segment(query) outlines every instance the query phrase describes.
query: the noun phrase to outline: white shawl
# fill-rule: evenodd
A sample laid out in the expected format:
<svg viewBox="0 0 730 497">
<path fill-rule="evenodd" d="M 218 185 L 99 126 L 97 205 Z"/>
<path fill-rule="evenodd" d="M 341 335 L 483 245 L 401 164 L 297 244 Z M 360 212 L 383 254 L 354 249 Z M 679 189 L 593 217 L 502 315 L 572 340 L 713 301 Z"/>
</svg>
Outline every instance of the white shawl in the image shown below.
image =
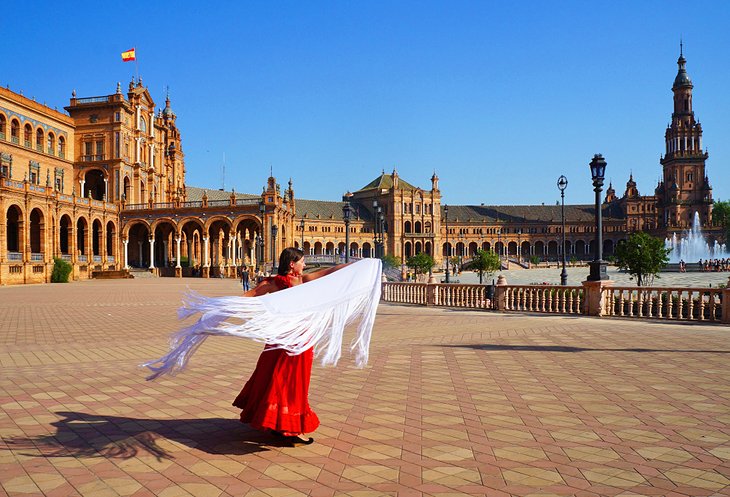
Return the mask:
<svg viewBox="0 0 730 497">
<path fill-rule="evenodd" d="M 363 259 L 326 276 L 287 289 L 257 297 L 205 297 L 195 293 L 187 293 L 177 315 L 182 319 L 197 313 L 201 314 L 197 322 L 173 334 L 170 341 L 170 351 L 162 358 L 142 364 L 154 372 L 146 379 L 151 380 L 168 373 L 173 375 L 184 368 L 192 355 L 209 335 L 227 335 L 252 339 L 284 349 L 294 356 L 312 347 L 323 365 L 334 365 L 340 359 L 343 333 L 345 325 L 360 320 L 357 333 L 350 346 L 358 368 L 367 365 L 371 333 L 380 297 L 382 265 L 380 259 Z"/>
</svg>

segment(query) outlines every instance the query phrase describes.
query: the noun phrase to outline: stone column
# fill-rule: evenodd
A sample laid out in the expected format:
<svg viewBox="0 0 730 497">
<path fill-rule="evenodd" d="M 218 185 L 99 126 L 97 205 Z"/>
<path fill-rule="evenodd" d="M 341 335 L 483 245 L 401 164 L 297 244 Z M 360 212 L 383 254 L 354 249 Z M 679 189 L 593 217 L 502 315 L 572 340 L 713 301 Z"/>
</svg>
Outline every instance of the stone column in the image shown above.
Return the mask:
<svg viewBox="0 0 730 497">
<path fill-rule="evenodd" d="M 105 202 L 109 198 L 108 195 L 108 178 L 104 178 L 104 185 L 105 183 L 104 191 L 104 195 L 103 199 Z"/>
<path fill-rule="evenodd" d="M 603 316 L 606 312 L 606 303 L 605 294 L 603 290 L 609 287 L 613 286 L 614 281 L 610 280 L 601 280 L 597 281 L 586 281 L 582 282 L 584 293 L 584 301 L 583 314 L 591 316 Z"/>
<path fill-rule="evenodd" d="M 506 279 L 503 275 L 499 275 L 497 281 L 496 285 L 495 298 L 495 306 L 496 310 L 502 311 L 506 310 L 507 305 L 507 301 L 506 297 L 507 293 L 507 283 Z"/>
<path fill-rule="evenodd" d="M 149 237 L 150 249 L 150 262 L 149 269 L 154 269 L 154 244 L 155 242 L 154 235 L 150 235 Z"/>
<path fill-rule="evenodd" d="M 143 243 L 142 241 L 138 241 L 138 244 L 139 262 L 141 268 L 143 264 L 143 251 L 142 249 Z"/>
<path fill-rule="evenodd" d="M 163 266 L 167 268 L 169 260 L 168 257 L 168 251 L 169 249 L 168 242 L 165 238 L 162 243 L 163 243 Z"/>
<path fill-rule="evenodd" d="M 182 238 L 179 236 L 175 236 L 176 246 L 176 260 L 175 273 L 176 277 L 182 277 L 181 254 L 181 242 Z"/>
<path fill-rule="evenodd" d="M 128 246 L 129 240 L 124 238 L 123 242 L 124 248 L 124 269 L 129 269 L 128 258 Z"/>
<path fill-rule="evenodd" d="M 209 248 L 208 244 L 209 240 L 207 236 L 203 236 L 203 253 L 202 258 L 203 256 L 202 267 L 202 277 L 207 278 L 209 277 Z"/>
</svg>

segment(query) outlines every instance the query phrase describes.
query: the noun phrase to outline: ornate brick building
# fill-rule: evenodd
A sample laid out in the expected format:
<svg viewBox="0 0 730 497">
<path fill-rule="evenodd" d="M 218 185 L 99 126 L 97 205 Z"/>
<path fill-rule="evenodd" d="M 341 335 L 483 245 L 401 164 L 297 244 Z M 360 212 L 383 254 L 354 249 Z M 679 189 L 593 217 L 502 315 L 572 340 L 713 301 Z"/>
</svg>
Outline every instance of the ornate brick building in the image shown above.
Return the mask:
<svg viewBox="0 0 730 497">
<path fill-rule="evenodd" d="M 402 261 L 417 253 L 427 252 L 442 266 L 446 255 L 468 257 L 479 248 L 495 251 L 511 260 L 559 260 L 565 250 L 567 258 L 592 259 L 595 253 L 594 205 L 565 205 L 566 245 L 562 245 L 561 208 L 557 205 L 507 206 L 473 205 L 442 205 L 438 178 L 434 172 L 428 188 L 415 187 L 396 172 L 379 174 L 373 181 L 336 201 L 297 199 L 291 179 L 283 191 L 272 173 L 259 195 L 186 187 L 181 135 L 168 98 L 163 109 L 155 110 L 155 102 L 140 81 L 132 81 L 125 96 L 119 84 L 112 95 L 71 99 L 66 115 L 8 90 L 0 89 L 0 244 L 0 284 L 49 281 L 54 256 L 73 263 L 73 278 L 88 278 L 94 270 L 134 268 L 171 276 L 231 276 L 242 266 L 270 268 L 281 247 L 298 246 L 310 255 L 337 261 L 347 252 L 359 258 L 390 254 Z M 720 234 L 712 226 L 712 191 L 705 170 L 706 153 L 702 148 L 702 129 L 692 110 L 692 84 L 681 52 L 673 88 L 674 106 L 671 122 L 665 133 L 666 150 L 661 159 L 663 177 L 652 195 L 641 196 L 631 174 L 621 198 L 610 184 L 602 207 L 604 219 L 604 254 L 610 255 L 618 242 L 640 229 L 662 237 L 688 228 L 696 211 L 711 238 Z M 348 234 L 343 221 L 343 206 L 352 207 Z"/>
</svg>

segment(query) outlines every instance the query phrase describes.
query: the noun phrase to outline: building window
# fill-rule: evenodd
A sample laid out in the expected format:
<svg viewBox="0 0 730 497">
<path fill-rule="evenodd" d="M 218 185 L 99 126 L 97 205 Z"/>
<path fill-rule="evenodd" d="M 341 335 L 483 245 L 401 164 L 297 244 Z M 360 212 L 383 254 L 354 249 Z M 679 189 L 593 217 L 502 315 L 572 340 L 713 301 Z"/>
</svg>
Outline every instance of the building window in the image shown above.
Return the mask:
<svg viewBox="0 0 730 497">
<path fill-rule="evenodd" d="M 0 139 L 5 140 L 6 138 L 6 118 L 4 115 L 0 114 Z"/>
<path fill-rule="evenodd" d="M 11 141 L 16 144 L 19 144 L 19 123 L 17 120 L 13 119 L 11 122 Z"/>
<path fill-rule="evenodd" d="M 121 112 L 115 112 L 114 116 L 115 122 L 120 122 L 121 120 Z"/>
<path fill-rule="evenodd" d="M 96 114 L 91 114 L 89 118 L 90 123 L 97 123 L 98 121 L 98 115 Z"/>
<path fill-rule="evenodd" d="M 53 133 L 49 133 L 47 139 L 47 152 L 50 156 L 54 154 L 55 144 L 55 137 Z"/>
<path fill-rule="evenodd" d="M 43 130 L 39 128 L 39 129 L 36 130 L 36 149 L 41 152 L 43 152 L 43 140 L 44 142 Z"/>
<path fill-rule="evenodd" d="M 65 140 L 63 136 L 58 137 L 58 156 L 61 158 L 65 158 Z"/>
<path fill-rule="evenodd" d="M 0 175 L 5 178 L 12 178 L 12 155 L 7 153 L 0 153 Z"/>
<path fill-rule="evenodd" d="M 38 185 L 40 177 L 40 166 L 38 162 L 30 160 L 29 163 L 28 179 L 31 184 Z"/>
<path fill-rule="evenodd" d="M 59 192 L 59 193 L 63 193 L 64 173 L 63 169 L 56 168 L 55 171 L 55 179 L 54 184 L 55 190 Z"/>
<path fill-rule="evenodd" d="M 115 132 L 115 144 L 114 148 L 115 158 L 120 158 L 121 148 L 121 137 L 120 132 Z"/>
<path fill-rule="evenodd" d="M 32 133 L 32 129 L 30 125 L 31 124 L 26 124 L 24 128 L 24 146 L 28 148 L 31 148 Z"/>
<path fill-rule="evenodd" d="M 96 141 L 96 154 L 95 160 L 104 160 L 104 142 L 102 141 Z"/>
</svg>

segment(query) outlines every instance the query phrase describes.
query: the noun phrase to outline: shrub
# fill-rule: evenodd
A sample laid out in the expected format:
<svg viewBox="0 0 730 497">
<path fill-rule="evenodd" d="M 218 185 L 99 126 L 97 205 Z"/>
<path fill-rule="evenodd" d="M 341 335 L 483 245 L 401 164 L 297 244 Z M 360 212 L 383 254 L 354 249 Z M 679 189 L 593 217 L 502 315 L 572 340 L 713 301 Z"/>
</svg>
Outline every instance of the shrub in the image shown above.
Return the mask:
<svg viewBox="0 0 730 497">
<path fill-rule="evenodd" d="M 62 259 L 58 258 L 54 258 L 54 265 L 51 277 L 51 283 L 67 283 L 70 275 L 72 271 L 72 265 L 68 263 Z"/>
</svg>

